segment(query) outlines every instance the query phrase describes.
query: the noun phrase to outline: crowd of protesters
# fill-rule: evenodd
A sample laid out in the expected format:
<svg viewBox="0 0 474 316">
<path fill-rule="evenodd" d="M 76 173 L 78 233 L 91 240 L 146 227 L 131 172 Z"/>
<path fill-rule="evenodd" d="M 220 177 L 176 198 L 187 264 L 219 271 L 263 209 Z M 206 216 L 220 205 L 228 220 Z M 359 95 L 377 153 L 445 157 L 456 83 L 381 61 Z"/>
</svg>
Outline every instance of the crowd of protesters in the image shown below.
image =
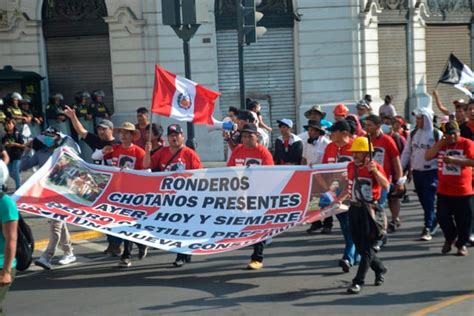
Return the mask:
<svg viewBox="0 0 474 316">
<path fill-rule="evenodd" d="M 236 130 L 222 132 L 229 154 L 226 166 L 273 165 L 309 165 L 348 162 L 349 190 L 341 193 L 338 181 L 332 182 L 326 193 L 320 195 L 319 206 L 323 207 L 335 203 L 347 203 L 350 211 L 335 216 L 340 224 L 345 246 L 339 265 L 345 273 L 358 264 L 358 271 L 347 292 L 354 294 L 359 293 L 370 267 L 375 271 L 375 285 L 382 285 L 387 269 L 376 255 L 387 241 L 387 233 L 395 233 L 402 227 L 401 201 L 406 200 L 406 182 L 412 180 L 424 213 L 420 237 L 422 241 L 431 240 L 439 225 L 444 233 L 445 241 L 441 251 L 448 254 L 455 245 L 459 256 L 468 256 L 467 246 L 473 242 L 472 226 L 474 204 L 472 174 L 474 162 L 474 101 L 455 100 L 453 112 L 443 105 L 436 90 L 433 94 L 439 110 L 446 115 L 438 127 L 434 122 L 433 112 L 426 109 L 414 110 L 415 127 L 410 131 L 405 120 L 396 113 L 392 97 L 387 95 L 377 114 L 373 113 L 371 96 L 367 95 L 356 104 L 357 113 L 349 113 L 349 109 L 342 103 L 333 108 L 334 121 L 330 123 L 320 105 L 314 105 L 303 114 L 308 120 L 304 125 L 305 132 L 295 135 L 293 120 L 281 117 L 277 121 L 279 135 L 271 147 L 269 134 L 272 130 L 263 119 L 258 102 L 249 100 L 246 110 L 230 108 L 226 119 L 235 123 Z M 176 171 L 202 168 L 199 154 L 184 145 L 184 133 L 180 125 L 172 124 L 167 127 L 165 136 L 160 124 L 151 123 L 147 108 L 137 108 L 137 123 L 124 122 L 116 129 L 110 118 L 113 113 L 104 103 L 104 92 L 95 90 L 91 95 L 87 92 L 77 92 L 75 105 L 63 105 L 64 97 L 58 93 L 50 96 L 44 117 L 31 108 L 31 99 L 16 92 L 5 97 L 0 113 L 3 149 L 1 158 L 6 162 L 17 189 L 20 185 L 20 171 L 44 164 L 55 149 L 61 146 L 69 146 L 93 163 L 131 169 L 148 169 L 152 171 Z M 51 220 L 49 245 L 35 264 L 45 269 L 52 269 L 51 260 L 59 245 L 65 253 L 58 263 L 65 265 L 76 261 L 66 223 Z M 103 254 L 120 257 L 119 268 L 131 267 L 133 242 L 108 235 L 108 245 Z M 247 268 L 255 270 L 263 268 L 265 242 L 256 243 Z M 312 223 L 306 232 L 310 234 L 332 234 L 333 218 L 328 217 L 323 220 Z M 191 256 L 178 253 L 174 265 L 179 268 L 191 261 Z M 147 256 L 148 248 L 137 243 L 139 261 Z M 385 207 L 390 211 L 390 219 L 385 216 Z"/>
</svg>

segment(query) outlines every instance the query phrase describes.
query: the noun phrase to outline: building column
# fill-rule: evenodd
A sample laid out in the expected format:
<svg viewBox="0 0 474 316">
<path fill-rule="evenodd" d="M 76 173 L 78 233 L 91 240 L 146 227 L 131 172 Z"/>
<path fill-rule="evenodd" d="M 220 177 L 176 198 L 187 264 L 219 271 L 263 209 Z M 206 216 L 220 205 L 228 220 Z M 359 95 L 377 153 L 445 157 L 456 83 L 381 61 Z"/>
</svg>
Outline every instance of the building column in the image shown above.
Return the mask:
<svg viewBox="0 0 474 316">
<path fill-rule="evenodd" d="M 427 15 L 427 11 L 424 3 L 416 0 L 411 0 L 412 2 L 409 11 L 409 21 L 408 28 L 410 28 L 408 35 L 408 39 L 411 45 L 409 45 L 411 57 L 409 61 L 411 64 L 411 72 L 409 72 L 411 86 L 408 90 L 412 92 L 409 96 L 409 109 L 408 114 L 410 119 L 412 119 L 411 112 L 416 108 L 423 108 L 432 109 L 432 104 L 431 91 L 427 91 L 426 64 L 427 57 L 426 54 L 426 24 L 424 19 Z"/>
<path fill-rule="evenodd" d="M 379 96 L 380 92 L 379 62 L 378 27 L 378 16 L 382 11 L 379 5 L 376 1 L 367 1 L 365 8 L 359 15 L 360 27 L 360 53 L 359 63 L 360 71 L 360 84 L 359 89 L 355 89 L 355 92 L 360 90 L 361 94 L 360 96 L 355 96 L 356 99 L 361 99 L 365 94 L 369 94 L 372 96 L 374 104 L 383 103 Z"/>
</svg>

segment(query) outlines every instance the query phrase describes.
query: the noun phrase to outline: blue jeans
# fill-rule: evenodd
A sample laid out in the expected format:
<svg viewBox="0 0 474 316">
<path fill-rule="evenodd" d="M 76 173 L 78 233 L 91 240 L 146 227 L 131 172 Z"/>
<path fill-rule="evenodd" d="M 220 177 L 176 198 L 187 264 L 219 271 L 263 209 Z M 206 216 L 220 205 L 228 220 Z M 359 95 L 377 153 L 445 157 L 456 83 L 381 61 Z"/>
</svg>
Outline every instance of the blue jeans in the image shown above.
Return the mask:
<svg viewBox="0 0 474 316">
<path fill-rule="evenodd" d="M 19 188 L 21 184 L 20 173 L 20 160 L 11 160 L 9 164 L 8 165 L 9 174 L 12 179 L 14 179 L 16 188 L 17 189 Z"/>
<path fill-rule="evenodd" d="M 335 215 L 339 221 L 341 229 L 344 239 L 345 243 L 345 247 L 344 251 L 343 258 L 344 259 L 348 260 L 351 265 L 357 264 L 360 260 L 360 255 L 357 253 L 355 245 L 353 241 L 350 226 L 348 214 L 349 213 L 346 212 Z"/>
<path fill-rule="evenodd" d="M 425 227 L 431 230 L 436 226 L 437 222 L 435 210 L 435 202 L 436 190 L 438 185 L 438 181 L 437 170 L 433 169 L 434 170 L 420 171 L 413 170 L 413 178 L 415 189 L 417 193 L 419 200 L 424 211 L 424 223 Z"/>
</svg>

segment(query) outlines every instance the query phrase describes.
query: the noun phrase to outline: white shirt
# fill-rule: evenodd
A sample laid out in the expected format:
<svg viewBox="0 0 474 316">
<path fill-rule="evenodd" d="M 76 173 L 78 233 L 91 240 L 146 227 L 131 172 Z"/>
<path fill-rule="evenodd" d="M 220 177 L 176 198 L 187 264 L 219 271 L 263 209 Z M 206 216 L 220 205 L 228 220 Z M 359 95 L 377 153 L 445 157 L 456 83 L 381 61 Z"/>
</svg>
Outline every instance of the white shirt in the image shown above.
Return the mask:
<svg viewBox="0 0 474 316">
<path fill-rule="evenodd" d="M 307 164 L 320 164 L 322 161 L 326 147 L 332 141 L 326 136 L 321 136 L 312 144 L 308 143 L 308 137 L 306 132 L 306 136 L 303 140 L 303 152 L 302 156 L 307 160 Z"/>
</svg>

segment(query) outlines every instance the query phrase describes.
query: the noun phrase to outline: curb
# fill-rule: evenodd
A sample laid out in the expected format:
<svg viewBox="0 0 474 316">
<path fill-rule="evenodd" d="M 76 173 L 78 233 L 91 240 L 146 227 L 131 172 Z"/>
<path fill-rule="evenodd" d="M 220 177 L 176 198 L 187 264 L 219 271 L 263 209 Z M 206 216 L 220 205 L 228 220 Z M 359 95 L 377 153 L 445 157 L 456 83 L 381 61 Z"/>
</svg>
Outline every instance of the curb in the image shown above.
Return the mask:
<svg viewBox="0 0 474 316">
<path fill-rule="evenodd" d="M 90 230 L 88 231 L 79 232 L 75 233 L 71 233 L 70 236 L 71 241 L 75 242 L 83 240 L 95 239 L 101 237 L 105 236 L 106 235 L 100 232 Z M 42 249 L 46 247 L 49 241 L 49 239 L 44 239 L 35 242 L 35 250 L 37 250 Z"/>
</svg>

